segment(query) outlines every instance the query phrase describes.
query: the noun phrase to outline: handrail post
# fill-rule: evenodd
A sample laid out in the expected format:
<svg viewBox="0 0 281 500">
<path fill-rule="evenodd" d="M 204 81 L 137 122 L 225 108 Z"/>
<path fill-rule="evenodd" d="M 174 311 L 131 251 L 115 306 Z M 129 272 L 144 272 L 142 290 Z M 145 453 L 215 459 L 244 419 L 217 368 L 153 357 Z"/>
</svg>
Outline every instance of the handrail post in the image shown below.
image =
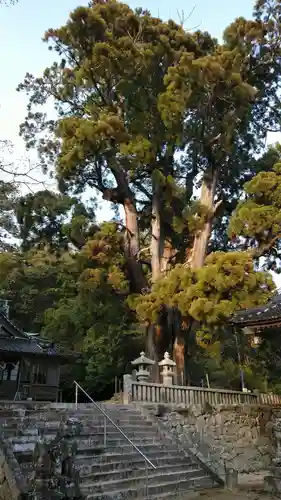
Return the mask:
<svg viewBox="0 0 281 500">
<path fill-rule="evenodd" d="M 104 417 L 104 447 L 106 447 L 107 441 L 107 424 L 106 417 Z"/>
<path fill-rule="evenodd" d="M 75 407 L 77 411 L 78 405 L 78 386 L 76 382 L 75 385 Z"/>
<path fill-rule="evenodd" d="M 148 461 L 144 460 L 146 469 L 146 499 L 148 500 L 149 498 L 149 493 L 148 478 L 148 469 L 147 462 Z"/>
</svg>

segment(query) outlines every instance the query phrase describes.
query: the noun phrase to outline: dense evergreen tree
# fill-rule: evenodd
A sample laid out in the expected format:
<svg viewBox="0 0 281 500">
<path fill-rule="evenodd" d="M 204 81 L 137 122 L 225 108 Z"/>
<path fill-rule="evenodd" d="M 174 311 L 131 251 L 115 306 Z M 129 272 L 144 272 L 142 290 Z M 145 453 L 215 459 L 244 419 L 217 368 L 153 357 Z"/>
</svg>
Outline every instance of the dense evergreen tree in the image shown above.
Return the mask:
<svg viewBox="0 0 281 500">
<path fill-rule="evenodd" d="M 257 1 L 252 19 L 237 18 L 226 30 L 221 45 L 207 33 L 186 31 L 173 21 L 164 22 L 142 9 L 133 10 L 123 3 L 110 0 L 90 2 L 89 7 L 78 7 L 61 28 L 47 30 L 45 41 L 54 53 L 55 62 L 38 77 L 28 74 L 18 88 L 29 95 L 28 114 L 20 129 L 28 148 L 37 147 L 43 168 L 57 177 L 59 193 L 44 190 L 19 198 L 12 184 L 3 184 L 3 200 L 0 204 L 0 227 L 19 237 L 19 247 L 14 251 L 6 246 L 0 257 L 0 293 L 10 300 L 12 318 L 29 330 L 37 330 L 83 353 L 85 378 L 91 390 L 104 389 L 121 373 L 133 351 L 146 341 L 136 325 L 136 317 L 145 324 L 147 353 L 158 358 L 165 349 L 173 350 L 179 371 L 191 382 L 198 383 L 207 369 L 214 384 L 220 384 L 227 372 L 229 384 L 238 389 L 237 348 L 232 332 L 225 326 L 227 319 L 235 310 L 265 302 L 274 287 L 268 273 L 257 270 L 260 256 L 268 269 L 278 265 L 280 239 L 279 218 L 280 146 L 263 151 L 268 130 L 278 130 L 280 125 L 280 1 Z M 98 225 L 95 218 L 95 204 L 83 205 L 85 193 L 95 196 L 97 191 L 114 206 L 123 208 L 124 220 Z M 49 120 L 45 113 L 45 104 L 50 100 L 56 104 L 57 120 Z M 254 360 L 244 366 L 250 384 L 255 378 L 257 368 Z M 263 362 L 262 378 L 273 381 L 267 374 L 273 367 Z"/>
<path fill-rule="evenodd" d="M 281 219 L 280 215 L 281 201 L 281 163 L 276 163 L 273 167 L 271 171 L 262 171 L 244 186 L 246 196 L 238 205 L 231 218 L 229 231 L 233 236 L 237 237 L 237 243 L 252 250 L 253 256 L 257 258 L 262 257 L 266 257 L 266 264 L 271 270 L 280 271 L 280 257 Z M 280 146 L 278 145 L 275 150 L 280 155 Z"/>
</svg>

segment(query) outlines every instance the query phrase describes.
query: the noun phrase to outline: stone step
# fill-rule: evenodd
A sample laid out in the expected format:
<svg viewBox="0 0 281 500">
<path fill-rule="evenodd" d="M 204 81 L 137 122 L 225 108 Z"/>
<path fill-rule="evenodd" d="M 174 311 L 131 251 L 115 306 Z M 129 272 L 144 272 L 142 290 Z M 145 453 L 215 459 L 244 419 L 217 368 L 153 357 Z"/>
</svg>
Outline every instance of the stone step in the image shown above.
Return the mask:
<svg viewBox="0 0 281 500">
<path fill-rule="evenodd" d="M 61 422 L 67 420 L 62 416 L 52 416 L 41 418 L 35 415 L 30 415 L 32 416 L 22 417 L 23 418 L 16 417 L 0 420 L 0 428 L 9 428 L 13 429 L 18 427 L 19 425 L 26 426 L 38 425 L 44 423 L 54 427 L 59 426 Z M 124 431 L 125 428 L 136 427 L 140 426 L 143 428 L 155 428 L 151 422 L 147 422 L 140 420 L 140 417 L 124 418 L 124 419 L 116 417 L 112 419 L 116 426 L 121 428 Z M 98 427 L 103 427 L 105 418 L 102 416 L 91 415 L 86 417 L 75 417 L 78 423 L 83 423 L 83 425 L 88 426 L 94 425 Z M 115 428 L 113 423 L 106 419 L 107 427 Z"/>
<path fill-rule="evenodd" d="M 96 474 L 126 469 L 129 468 L 132 470 L 144 468 L 144 460 L 141 456 L 133 457 L 129 455 L 118 455 L 116 460 L 116 458 L 107 461 L 103 461 L 103 456 L 99 457 L 98 463 L 91 457 L 85 457 L 76 459 L 76 466 L 80 473 L 81 474 Z M 157 468 L 157 469 L 163 466 L 174 466 L 187 467 L 198 466 L 198 464 L 190 458 L 182 458 L 177 455 L 179 454 L 168 455 L 164 452 L 162 456 L 159 456 L 159 452 L 152 456 L 150 455 L 149 459 Z"/>
<path fill-rule="evenodd" d="M 108 454 L 119 453 L 125 454 L 126 453 L 131 453 L 139 457 L 138 453 L 129 443 L 125 442 L 119 446 L 113 446 L 113 447 L 109 445 L 104 448 L 96 446 L 89 446 L 89 448 L 78 446 L 78 450 L 88 453 L 92 453 L 96 450 L 102 450 Z M 148 458 L 151 453 L 158 451 L 164 451 L 167 455 L 171 452 L 175 452 L 176 450 L 179 455 L 178 448 L 176 444 L 171 444 L 167 445 L 164 443 L 159 443 L 156 442 L 152 443 L 139 443 L 139 448 L 141 452 L 145 454 Z"/>
<path fill-rule="evenodd" d="M 167 482 L 171 481 L 172 483 L 176 481 L 196 482 L 198 478 L 200 482 L 202 478 L 206 478 L 207 476 L 203 474 L 201 470 L 197 469 L 198 470 L 184 471 L 186 470 L 166 472 L 154 471 L 150 474 L 146 474 L 145 470 L 141 471 L 142 473 L 138 475 L 124 478 L 116 478 L 111 480 L 107 479 L 106 482 L 86 481 L 82 481 L 81 488 L 84 494 L 89 493 L 94 489 L 98 493 L 115 491 L 119 488 L 122 489 L 126 487 L 128 491 L 132 488 L 140 487 L 141 489 L 148 482 L 149 487 L 158 486 L 162 482 Z"/>
<path fill-rule="evenodd" d="M 144 462 L 137 468 L 133 468 L 128 466 L 126 462 L 126 468 L 115 469 L 110 471 L 93 472 L 86 474 L 80 473 L 80 478 L 82 483 L 91 482 L 95 483 L 98 482 L 106 484 L 123 479 L 126 480 L 133 480 L 133 482 L 140 477 L 141 479 L 147 472 L 149 479 L 153 479 L 155 475 L 163 477 L 167 476 L 178 474 L 180 477 L 183 473 L 187 477 L 197 477 L 202 475 L 202 470 L 197 466 L 190 466 L 185 467 L 181 464 L 166 464 L 158 465 L 156 470 L 152 469 L 148 464 L 146 469 Z"/>
<path fill-rule="evenodd" d="M 70 443 L 77 441 L 78 449 L 82 449 L 93 448 L 102 446 L 106 449 L 122 448 L 124 449 L 134 447 L 122 436 L 115 435 L 113 436 L 107 435 L 106 443 L 104 446 L 104 438 L 103 434 L 97 435 L 94 434 L 89 436 L 83 434 L 78 436 L 74 436 L 66 439 Z M 32 434 L 28 436 L 26 435 L 11 437 L 7 437 L 7 442 L 11 443 L 15 451 L 19 450 L 21 446 L 25 446 L 29 445 L 31 450 L 38 441 L 38 434 Z M 160 437 L 152 435 L 140 437 L 141 435 L 132 441 L 136 447 L 141 448 L 144 446 L 159 446 L 164 445 L 164 441 L 162 441 Z M 55 435 L 47 434 L 43 437 L 46 442 L 51 442 L 54 438 Z M 168 447 L 169 443 L 165 446 Z"/>
<path fill-rule="evenodd" d="M 112 418 L 114 416 L 120 418 L 125 418 L 132 418 L 141 416 L 139 410 L 120 411 L 115 409 L 115 408 L 108 410 L 101 408 L 99 409 L 94 406 L 87 410 L 83 410 L 63 411 L 65 410 L 57 411 L 51 411 L 50 414 L 64 415 L 68 415 L 69 417 L 80 418 L 78 417 L 86 418 L 92 415 L 97 415 L 104 416 L 104 413 Z"/>
<path fill-rule="evenodd" d="M 8 426 L 1 429 L 7 438 L 9 437 L 13 438 L 14 437 L 38 435 L 42 430 L 48 438 L 54 436 L 58 432 L 60 425 L 56 425 L 52 422 L 45 423 L 39 422 L 33 425 L 30 424 L 23 426 L 12 427 Z M 117 428 L 111 425 L 105 427 L 93 424 L 91 425 L 85 425 L 82 423 L 78 428 L 79 436 L 83 437 L 88 436 L 88 437 L 92 436 L 103 437 L 105 430 L 108 437 L 114 439 L 125 439 Z M 147 436 L 149 437 L 157 435 L 157 432 L 152 427 L 136 426 L 123 429 L 120 429 L 130 438 L 138 438 Z M 72 427 L 75 431 L 75 426 Z"/>
<path fill-rule="evenodd" d="M 37 439 L 43 430 L 47 440 L 53 439 L 59 430 L 59 425 L 55 425 L 51 422 L 45 424 L 41 423 L 32 426 L 20 427 L 16 427 L 12 428 L 8 427 L 2 428 L 5 438 L 9 440 L 22 442 L 26 437 Z M 134 443 L 135 440 L 150 439 L 155 436 L 158 437 L 153 428 L 151 427 L 146 428 L 141 426 L 135 426 L 123 431 L 129 439 L 131 439 Z M 104 427 L 92 425 L 92 426 L 87 425 L 87 426 L 82 425 L 77 436 L 82 438 L 86 436 L 89 440 L 91 437 L 103 443 L 104 437 Z M 106 426 L 106 437 L 107 441 L 115 440 L 124 441 L 125 438 L 122 435 L 115 427 L 111 426 L 110 427 Z"/>
<path fill-rule="evenodd" d="M 108 415 L 115 424 L 116 425 L 123 428 L 127 426 L 134 425 L 132 426 L 142 423 L 140 424 L 154 427 L 151 423 L 141 419 L 140 416 L 124 416 L 124 418 L 119 417 L 121 416 L 116 416 Z M 86 424 L 90 423 L 95 422 L 96 425 L 103 425 L 105 416 L 99 415 L 92 415 L 90 416 L 83 417 L 77 416 L 76 415 L 77 420 L 83 421 Z M 107 420 L 107 425 L 112 425 L 109 420 Z"/>
<path fill-rule="evenodd" d="M 141 424 L 135 425 L 128 427 L 122 426 L 121 429 L 126 434 L 134 436 L 142 435 L 142 436 L 146 435 L 151 435 L 157 433 L 151 425 L 147 427 Z M 88 433 L 88 435 L 95 434 L 104 434 L 104 425 L 97 425 L 95 422 L 91 425 L 83 425 L 82 427 L 83 433 Z M 112 436 L 116 435 L 117 437 L 121 435 L 120 431 L 110 424 L 106 424 L 106 431 L 108 435 Z"/>
<path fill-rule="evenodd" d="M 169 498 L 168 494 L 174 495 L 196 489 L 212 488 L 214 485 L 211 479 L 203 475 L 194 479 L 189 479 L 169 478 L 168 480 L 164 479 L 159 476 L 158 480 L 158 484 L 149 484 L 148 490 L 149 498 L 154 496 L 160 500 L 163 494 L 167 493 L 166 498 Z M 129 488 L 127 487 L 118 488 L 111 490 L 106 489 L 102 492 L 98 492 L 96 489 L 96 484 L 92 484 L 92 493 L 87 488 L 87 500 L 116 500 L 136 498 L 141 499 L 147 499 L 146 490 L 146 477 L 142 477 L 141 485 L 134 485 Z M 120 483 L 124 485 L 124 480 Z M 84 488 L 82 490 L 84 493 Z"/>
<path fill-rule="evenodd" d="M 77 441 L 78 450 L 88 450 L 89 452 L 94 451 L 97 449 L 107 451 L 121 451 L 125 452 L 129 450 L 133 450 L 134 448 L 122 435 L 120 439 L 108 439 L 105 448 L 103 444 L 103 437 L 99 439 L 93 436 L 86 438 L 80 436 L 67 439 L 70 443 Z M 149 436 L 136 439 L 132 442 L 145 454 L 149 449 L 162 449 L 168 452 L 169 450 L 174 451 L 176 446 L 170 443 L 166 443 L 157 436 Z M 6 440 L 12 444 L 14 453 L 19 453 L 24 452 L 33 451 L 38 438 L 37 436 L 31 435 L 27 440 L 25 436 L 19 436 L 12 438 L 11 437 Z M 53 435 L 47 435 L 45 438 L 47 442 L 51 441 L 54 437 Z"/>
<path fill-rule="evenodd" d="M 101 455 L 94 457 L 91 455 L 78 455 L 75 458 L 75 465 L 81 476 L 84 475 L 108 473 L 115 471 L 122 471 L 129 468 L 133 471 L 140 469 L 145 469 L 144 460 L 140 455 L 136 456 L 131 454 Z M 162 452 L 162 456 L 159 451 L 154 454 L 150 454 L 149 458 L 154 465 L 158 468 L 164 467 L 177 466 L 183 468 L 198 467 L 198 464 L 188 457 L 179 457 L 177 453 L 169 454 L 168 456 L 166 452 Z M 33 455 L 30 453 L 27 454 L 21 453 L 22 454 L 16 455 L 19 463 L 24 473 L 29 471 L 33 471 L 34 467 L 33 460 Z"/>
<path fill-rule="evenodd" d="M 131 462 L 135 460 L 140 460 L 145 461 L 141 457 L 135 450 L 131 449 L 131 450 L 126 452 L 120 451 L 119 452 L 115 450 L 111 453 L 107 452 L 94 456 L 93 458 L 91 450 L 87 450 L 87 454 L 84 449 L 84 451 L 80 451 L 76 456 L 76 462 L 79 467 L 79 464 L 87 464 L 91 463 L 94 458 L 94 465 L 99 466 L 105 464 L 110 464 L 113 462 L 125 463 L 126 461 Z M 176 460 L 180 458 L 182 460 L 182 455 L 179 456 L 178 450 L 175 445 L 173 450 L 170 449 L 169 452 L 166 448 L 158 449 L 157 447 L 153 449 L 147 449 L 146 454 L 147 458 L 153 463 L 157 458 L 161 459 L 163 458 Z M 184 459 L 192 460 L 192 458 L 184 457 Z"/>
<path fill-rule="evenodd" d="M 146 467 L 144 459 L 107 419 L 106 424 L 106 447 L 104 447 L 104 415 L 93 405 L 79 404 L 78 408 L 73 405 L 41 405 L 27 406 L 24 411 L 14 408 L 9 412 L 5 407 L 0 410 L 0 426 L 5 437 L 12 445 L 26 478 L 33 470 L 33 452 L 41 430 L 44 430 L 44 438 L 47 442 L 53 440 L 62 421 L 69 419 L 81 424 L 79 435 L 68 438 L 69 442 L 77 441 L 78 449 L 75 459 L 75 466 L 79 471 L 82 490 L 88 500 L 146 499 L 146 479 L 148 476 L 149 490 L 149 500 L 171 499 L 184 498 L 195 489 L 214 487 L 213 480 L 193 457 L 184 455 L 173 440 L 165 440 L 158 431 L 157 425 L 143 417 L 137 408 L 122 405 L 100 404 L 101 408 L 155 466 L 156 470 Z"/>
<path fill-rule="evenodd" d="M 94 408 L 96 408 L 94 403 L 90 402 L 86 403 L 82 403 L 78 402 L 77 408 L 75 402 L 71 403 L 51 403 L 47 405 L 48 409 L 58 411 L 65 411 L 69 413 L 86 412 L 90 411 Z M 96 401 L 95 403 L 101 408 L 105 411 L 109 411 L 132 412 L 138 412 L 138 408 L 134 407 L 135 406 L 121 404 L 119 403 L 115 404 Z M 41 408 L 41 406 L 36 406 L 35 404 L 35 408 Z M 32 405 L 29 407 L 32 408 Z"/>
<path fill-rule="evenodd" d="M 0 419 L 0 428 L 9 428 L 14 429 L 21 425 L 30 426 L 43 423 L 54 428 L 60 425 L 61 421 L 66 422 L 66 417 L 61 415 L 53 415 L 42 417 L 42 418 L 37 415 L 30 415 L 23 417 L 15 417 Z M 131 428 L 140 427 L 143 429 L 155 428 L 154 423 L 147 421 L 142 421 L 139 416 L 127 417 L 121 418 L 117 416 L 109 416 L 115 424 L 106 419 L 106 424 L 108 428 L 116 428 L 114 424 L 123 429 L 133 427 Z M 68 416 L 71 419 L 77 420 L 77 423 L 81 423 L 85 426 L 103 427 L 104 425 L 105 417 L 100 415 L 90 415 L 88 416 Z"/>
<path fill-rule="evenodd" d="M 34 412 L 23 415 L 0 416 L 0 426 L 15 425 L 16 423 L 23 422 L 48 422 L 52 421 L 56 422 L 60 422 L 65 416 L 57 414 L 58 413 L 52 414 L 47 413 L 43 415 L 39 413 L 32 413 Z"/>
</svg>

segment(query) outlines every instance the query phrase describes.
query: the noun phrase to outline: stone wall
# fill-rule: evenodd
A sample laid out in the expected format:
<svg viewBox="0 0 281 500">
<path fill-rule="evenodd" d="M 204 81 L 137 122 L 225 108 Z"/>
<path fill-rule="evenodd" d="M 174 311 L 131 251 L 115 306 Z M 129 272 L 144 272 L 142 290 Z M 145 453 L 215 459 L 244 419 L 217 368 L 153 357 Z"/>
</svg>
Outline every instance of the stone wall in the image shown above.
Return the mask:
<svg viewBox="0 0 281 500">
<path fill-rule="evenodd" d="M 280 498 L 281 494 L 281 409 L 274 411 L 272 415 L 272 427 L 271 450 L 271 459 L 268 476 L 265 479 L 266 490 L 276 495 Z"/>
<path fill-rule="evenodd" d="M 143 411 L 157 422 L 162 432 L 168 429 L 181 446 L 187 448 L 215 473 L 225 481 L 225 471 L 233 469 L 237 470 L 239 474 L 247 474 L 268 470 L 271 458 L 273 415 L 274 409 L 267 406 L 261 407 L 251 405 L 231 406 L 212 406 L 208 404 L 203 406 L 175 407 L 171 408 L 163 405 L 143 407 Z"/>
<path fill-rule="evenodd" d="M 1 440 L 0 441 L 0 500 L 21 500 L 23 494 L 26 490 L 26 483 L 17 460 L 16 460 L 12 451 L 8 445 Z"/>
</svg>

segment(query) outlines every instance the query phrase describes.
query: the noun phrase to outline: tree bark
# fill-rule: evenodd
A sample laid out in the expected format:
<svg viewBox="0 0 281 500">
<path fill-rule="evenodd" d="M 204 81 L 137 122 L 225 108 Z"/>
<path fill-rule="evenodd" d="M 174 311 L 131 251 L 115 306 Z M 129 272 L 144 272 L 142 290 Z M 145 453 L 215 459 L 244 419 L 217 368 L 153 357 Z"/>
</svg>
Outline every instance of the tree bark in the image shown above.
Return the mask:
<svg viewBox="0 0 281 500">
<path fill-rule="evenodd" d="M 161 246 L 161 226 L 160 203 L 160 193 L 158 188 L 155 188 L 153 195 L 152 202 L 151 236 L 151 242 L 150 246 L 151 258 L 152 282 L 153 284 L 160 278 L 161 274 L 161 257 L 162 251 Z"/>
<path fill-rule="evenodd" d="M 195 236 L 192 249 L 189 255 L 188 261 L 186 263 L 192 270 L 200 269 L 204 264 L 207 252 L 208 245 L 212 230 L 213 220 L 217 209 L 220 203 L 214 203 L 215 194 L 217 185 L 218 173 L 218 169 L 211 169 L 204 174 L 201 191 L 200 202 L 207 209 L 208 213 L 207 219 L 204 226 Z M 173 351 L 174 353 L 174 358 L 177 364 L 177 370 L 178 378 L 183 373 L 185 373 L 185 359 L 186 355 L 185 348 L 185 339 L 182 331 L 179 329 L 175 338 Z"/>
<path fill-rule="evenodd" d="M 206 257 L 209 240 L 211 235 L 214 216 L 219 204 L 220 203 L 215 204 L 214 201 L 217 184 L 218 174 L 218 169 L 214 169 L 207 171 L 204 175 L 201 189 L 200 204 L 206 208 L 208 212 L 207 219 L 204 226 L 195 236 L 193 246 L 190 257 L 189 262 L 191 269 L 199 269 L 203 266 Z"/>
<path fill-rule="evenodd" d="M 171 242 L 169 238 L 166 238 L 163 245 L 163 249 L 161 257 L 161 275 L 165 275 L 171 268 L 171 262 L 173 258 L 174 258 L 176 254 L 176 250 L 173 247 Z"/>
<path fill-rule="evenodd" d="M 159 189 L 155 188 L 152 199 L 151 233 L 150 251 L 151 267 L 151 280 L 153 285 L 161 276 L 161 228 L 160 205 Z M 154 360 L 155 364 L 152 368 L 151 374 L 153 382 L 155 383 L 159 382 L 159 368 L 158 370 L 159 353 L 157 347 L 156 330 L 157 326 L 151 324 L 148 329 L 147 334 L 147 348 L 150 358 Z M 159 330 L 159 334 L 161 335 L 161 330 Z"/>
<path fill-rule="evenodd" d="M 118 188 L 106 189 L 104 193 L 104 198 L 116 203 L 122 204 L 124 209 L 125 217 L 124 249 L 128 267 L 131 287 L 131 292 L 140 293 L 146 286 L 146 282 L 141 263 L 138 262 L 138 256 L 140 249 L 139 227 L 138 220 L 138 216 L 133 192 L 130 188 L 126 174 L 122 168 L 122 167 L 114 163 L 112 170 L 112 174 L 114 175 Z"/>
<path fill-rule="evenodd" d="M 149 358 L 155 361 L 155 363 L 152 367 L 151 370 L 151 374 L 152 382 L 155 383 L 159 383 L 159 370 L 158 361 L 160 361 L 159 356 L 157 351 L 156 330 L 155 332 L 156 328 L 155 325 L 151 324 L 147 326 L 146 339 L 146 353 Z"/>
<path fill-rule="evenodd" d="M 146 283 L 141 264 L 138 262 L 137 257 L 140 250 L 139 228 L 138 224 L 138 220 L 136 208 L 131 199 L 125 197 L 124 203 L 125 221 L 126 231 L 125 229 L 124 242 L 125 254 L 128 265 L 130 276 L 131 285 L 134 292 L 140 292 L 146 287 Z"/>
<path fill-rule="evenodd" d="M 185 339 L 182 331 L 179 329 L 176 336 L 173 347 L 173 359 L 176 363 L 176 370 L 177 384 L 181 385 L 181 379 L 185 380 Z"/>
</svg>

